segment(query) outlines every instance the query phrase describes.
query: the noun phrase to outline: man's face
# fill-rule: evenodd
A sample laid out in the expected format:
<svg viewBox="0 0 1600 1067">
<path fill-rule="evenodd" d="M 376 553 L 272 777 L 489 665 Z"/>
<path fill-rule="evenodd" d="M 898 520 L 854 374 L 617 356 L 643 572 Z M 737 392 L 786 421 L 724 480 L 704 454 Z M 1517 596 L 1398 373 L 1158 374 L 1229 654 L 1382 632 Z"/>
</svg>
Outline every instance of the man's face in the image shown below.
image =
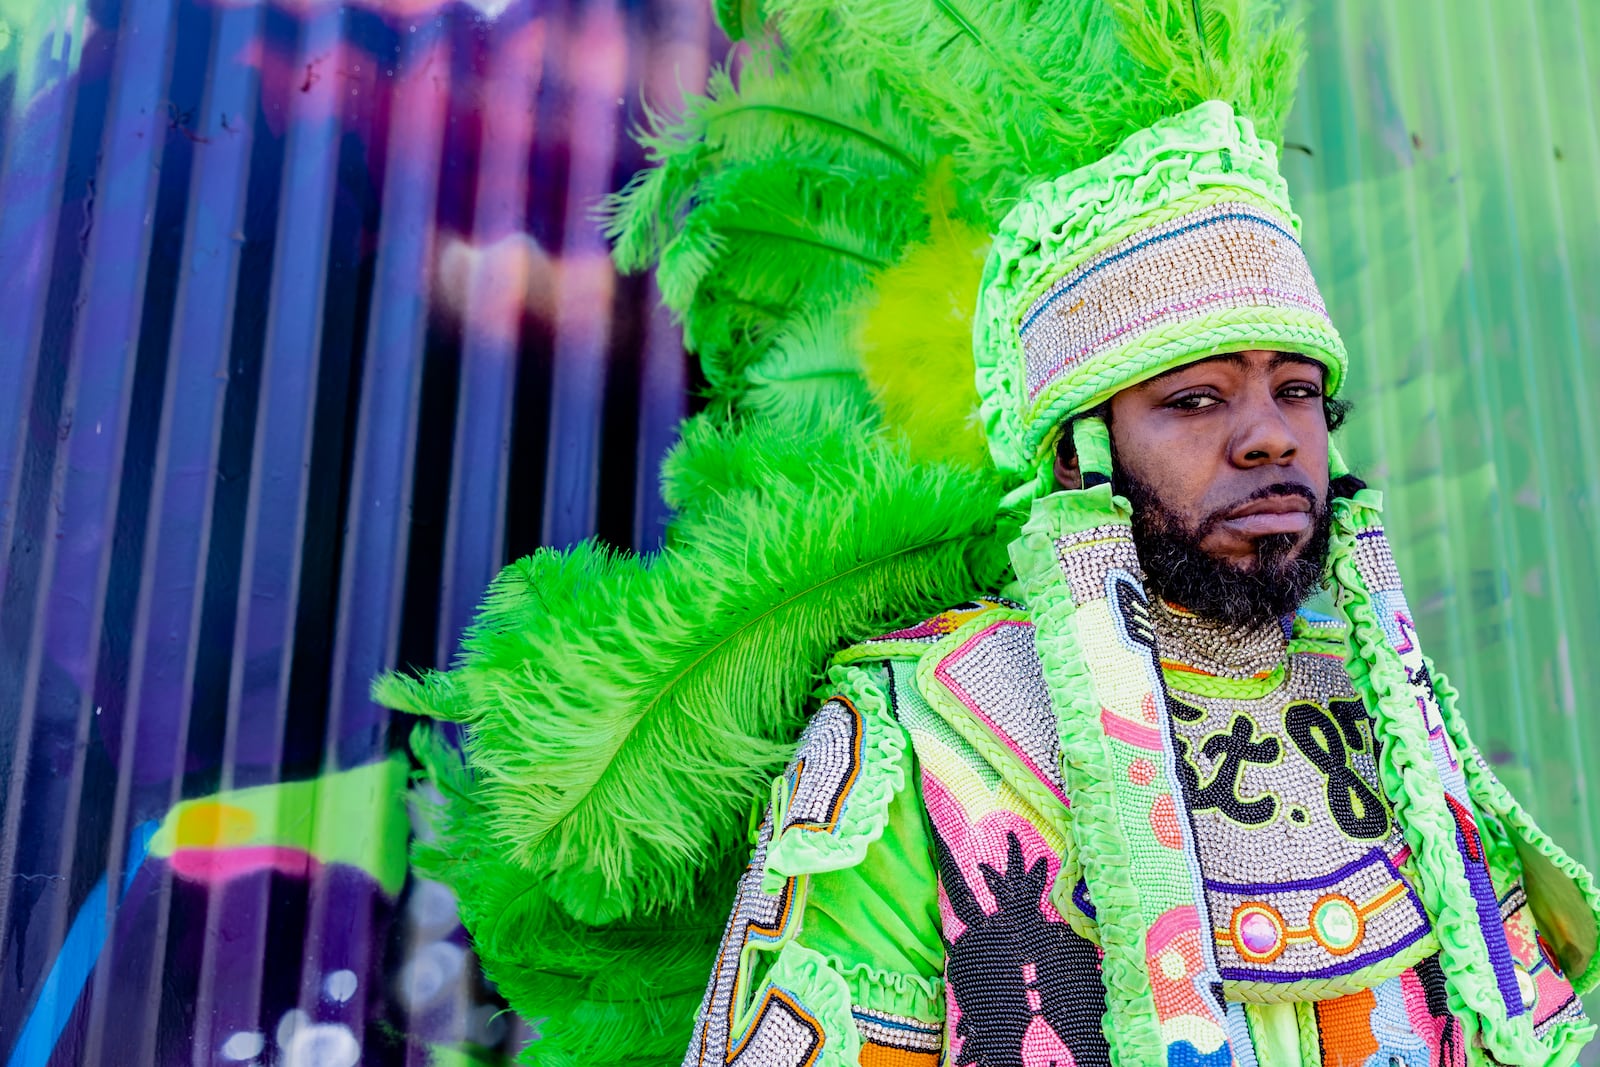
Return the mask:
<svg viewBox="0 0 1600 1067">
<path fill-rule="evenodd" d="M 1142 562 L 1154 591 L 1194 612 L 1233 624 L 1257 624 L 1293 611 L 1319 581 L 1328 540 L 1328 431 L 1323 403 L 1323 367 L 1303 357 L 1254 349 L 1210 358 L 1121 391 L 1109 403 L 1117 489 L 1134 504 L 1134 531 Z"/>
</svg>

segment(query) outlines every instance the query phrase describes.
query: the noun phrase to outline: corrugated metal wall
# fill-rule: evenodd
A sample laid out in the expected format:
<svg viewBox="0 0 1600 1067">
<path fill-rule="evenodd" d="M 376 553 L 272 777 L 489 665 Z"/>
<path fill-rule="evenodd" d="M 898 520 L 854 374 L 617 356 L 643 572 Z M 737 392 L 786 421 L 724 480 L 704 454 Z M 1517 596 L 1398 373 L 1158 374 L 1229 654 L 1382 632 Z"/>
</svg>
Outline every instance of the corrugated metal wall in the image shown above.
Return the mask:
<svg viewBox="0 0 1600 1067">
<path fill-rule="evenodd" d="M 384 666 L 445 662 L 484 583 L 504 559 L 592 534 L 647 549 L 661 528 L 654 467 L 687 403 L 689 367 L 647 281 L 615 278 L 588 212 L 640 162 L 625 134 L 640 105 L 698 85 L 721 50 L 702 0 L 374 0 L 369 4 L 306 0 L 0 0 L 0 897 L 0 1054 L 8 1065 L 491 1062 L 524 1040 L 477 980 L 447 892 L 407 875 L 401 724 L 367 702 L 366 681 Z M 1434 654 L 1462 689 L 1482 744 L 1549 828 L 1599 861 L 1600 727 L 1583 697 L 1600 683 L 1600 432 L 1593 415 L 1600 397 L 1600 124 L 1595 115 L 1600 9 L 1584 0 L 1350 0 L 1311 5 L 1312 54 L 1286 157 L 1314 264 L 1354 355 L 1359 410 L 1345 436 L 1351 459 L 1390 490 L 1391 528 Z"/>
</svg>

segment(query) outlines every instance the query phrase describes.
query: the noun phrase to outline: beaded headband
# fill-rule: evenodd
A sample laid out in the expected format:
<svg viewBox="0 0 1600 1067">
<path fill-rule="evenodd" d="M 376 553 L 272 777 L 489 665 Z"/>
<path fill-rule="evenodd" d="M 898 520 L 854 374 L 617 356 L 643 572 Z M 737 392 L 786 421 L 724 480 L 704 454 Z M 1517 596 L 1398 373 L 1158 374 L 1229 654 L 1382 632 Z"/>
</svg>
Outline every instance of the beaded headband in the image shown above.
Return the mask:
<svg viewBox="0 0 1600 1067">
<path fill-rule="evenodd" d="M 1032 189 L 1003 219 L 986 266 L 975 326 L 978 392 L 989 445 L 999 467 L 1010 474 L 1029 475 L 1050 447 L 1062 422 L 1131 385 L 1178 366 L 1224 352 L 1258 348 L 1291 351 L 1316 359 L 1327 368 L 1327 392 L 1337 392 L 1346 371 L 1346 355 L 1299 245 L 1299 221 L 1290 208 L 1274 145 L 1257 139 L 1252 124 L 1220 101 L 1210 101 L 1135 133 L 1105 158 Z"/>
</svg>

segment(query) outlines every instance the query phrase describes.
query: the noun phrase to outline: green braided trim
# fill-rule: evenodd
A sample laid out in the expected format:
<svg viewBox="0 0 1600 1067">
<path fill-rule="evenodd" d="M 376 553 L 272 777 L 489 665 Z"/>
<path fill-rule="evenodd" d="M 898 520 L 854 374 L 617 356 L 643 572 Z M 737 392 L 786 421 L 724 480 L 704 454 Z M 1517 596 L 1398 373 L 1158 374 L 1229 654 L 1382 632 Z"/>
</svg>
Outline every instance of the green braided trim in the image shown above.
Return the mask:
<svg viewBox="0 0 1600 1067">
<path fill-rule="evenodd" d="M 1115 1067 L 1165 1064 L 1165 1051 L 1148 975 L 1146 925 L 1129 860 L 1129 849 L 1119 824 L 1111 758 L 1102 732 L 1091 672 L 1074 637 L 1071 619 L 1076 607 L 1059 573 L 1053 531 L 1063 527 L 1062 516 L 1078 511 L 1077 524 L 1126 520 L 1125 509 L 1115 502 L 1108 484 L 1086 490 L 1058 494 L 1035 502 L 1033 516 L 1010 547 L 1014 569 L 1027 590 L 1047 689 L 1058 715 L 1062 746 L 1062 768 L 1074 805 L 1072 822 L 1080 861 L 1089 877 L 1104 954 L 1101 975 L 1108 1001 L 1104 1028 Z"/>
<path fill-rule="evenodd" d="M 1203 316 L 1171 323 L 1134 336 L 1125 345 L 1100 355 L 1051 381 L 1028 405 L 1018 440 L 1023 455 L 1036 460 L 1052 448 L 1060 427 L 1072 414 L 1092 408 L 1121 390 L 1181 366 L 1222 353 L 1255 348 L 1292 351 L 1320 361 L 1326 369 L 1330 396 L 1338 388 L 1346 356 L 1342 342 L 1323 317 L 1305 309 L 1271 306 L 1220 309 Z"/>
<path fill-rule="evenodd" d="M 1505 827 L 1520 838 L 1523 845 L 1545 859 L 1572 883 L 1593 916 L 1596 927 L 1600 929 L 1600 890 L 1590 872 L 1556 844 L 1536 823 L 1523 806 L 1499 780 L 1472 742 L 1465 723 L 1457 709 L 1458 693 L 1443 674 L 1427 661 L 1446 728 L 1462 757 L 1466 780 L 1473 802 L 1499 818 Z M 1600 981 L 1600 946 L 1591 945 L 1588 960 L 1580 960 L 1581 972 L 1567 977 L 1580 996 L 1592 991 Z M 1524 889 L 1529 878 L 1524 870 Z"/>
<path fill-rule="evenodd" d="M 1315 1004 L 1308 1001 L 1303 1001 L 1296 1004 L 1296 1013 L 1300 1045 L 1300 1067 L 1322 1067 L 1320 1026 L 1317 1020 Z"/>
<path fill-rule="evenodd" d="M 863 668 L 836 665 L 828 670 L 828 683 L 818 689 L 824 697 L 842 696 L 853 704 L 861 718 L 860 767 L 836 824 L 828 831 L 813 830 L 801 825 L 778 830 L 767 852 L 764 888 L 773 893 L 787 878 L 850 868 L 863 861 L 871 844 L 881 838 L 888 821 L 891 801 L 907 785 L 907 739 L 903 729 L 892 717 L 886 695 Z M 781 828 L 790 797 L 786 779 L 781 776 L 773 782 L 774 826 Z"/>
<path fill-rule="evenodd" d="M 1354 562 L 1356 532 L 1379 524 L 1380 495 L 1363 489 L 1352 499 L 1334 499 L 1334 533 L 1329 566 L 1335 582 L 1336 601 L 1350 623 L 1354 658 L 1364 663 L 1360 681 L 1370 692 L 1369 706 L 1383 740 L 1379 763 L 1384 785 L 1417 860 L 1415 886 L 1431 918 L 1446 969 L 1452 1012 L 1470 1026 L 1469 1015 L 1480 1025 L 1484 1041 L 1497 1060 L 1509 1064 L 1542 1064 L 1548 1055 L 1534 1037 L 1527 1014 L 1510 1020 L 1500 996 L 1461 856 L 1455 845 L 1456 828 L 1433 757 L 1425 726 L 1418 715 L 1402 665 L 1375 616 L 1370 595 Z"/>
<path fill-rule="evenodd" d="M 910 640 L 889 640 L 874 642 L 865 642 L 850 646 L 836 653 L 829 662 L 838 665 L 847 665 L 899 659 L 917 659 L 929 648 L 926 642 Z"/>
<path fill-rule="evenodd" d="M 843 977 L 848 987 L 851 1005 L 856 1008 L 912 1017 L 930 1023 L 942 1022 L 946 1014 L 943 980 L 937 978 L 925 979 L 918 975 L 882 970 L 865 963 L 849 965 L 830 955 L 828 962 L 831 968 Z"/>
<path fill-rule="evenodd" d="M 1269 1004 L 1306 1002 L 1330 999 L 1370 989 L 1416 965 L 1439 951 L 1439 942 L 1430 933 L 1396 955 L 1352 974 L 1325 979 L 1305 979 L 1283 982 L 1228 981 L 1224 983 L 1230 999 L 1248 1003 Z"/>
<path fill-rule="evenodd" d="M 1068 842 L 1068 853 L 1062 860 L 1058 883 L 1070 876 L 1069 886 L 1075 884 L 1079 872 L 1071 819 L 1062 803 L 988 726 L 974 717 L 972 712 L 933 674 L 941 660 L 974 636 L 999 621 L 1012 620 L 1032 622 L 1029 612 L 1001 608 L 989 611 L 963 625 L 931 646 L 926 646 L 916 668 L 916 687 L 934 710 L 998 772 L 1003 781 L 1023 797 L 1037 817 Z"/>
<path fill-rule="evenodd" d="M 769 993 L 780 990 L 792 996 L 800 1008 L 822 1027 L 824 1035 L 820 1054 L 812 1062 L 813 1067 L 855 1067 L 860 1053 L 860 1036 L 851 1014 L 851 992 L 845 977 L 832 968 L 824 955 L 795 942 L 784 945 L 762 983 L 753 993 L 749 1004 L 734 1023 L 730 1044 L 736 1047 L 756 1021 Z"/>
<path fill-rule="evenodd" d="M 1267 696 L 1281 685 L 1287 673 L 1286 667 L 1278 665 L 1264 678 L 1237 679 L 1213 676 L 1178 670 L 1162 671 L 1169 690 L 1205 697 L 1222 699 L 1254 700 Z"/>
</svg>

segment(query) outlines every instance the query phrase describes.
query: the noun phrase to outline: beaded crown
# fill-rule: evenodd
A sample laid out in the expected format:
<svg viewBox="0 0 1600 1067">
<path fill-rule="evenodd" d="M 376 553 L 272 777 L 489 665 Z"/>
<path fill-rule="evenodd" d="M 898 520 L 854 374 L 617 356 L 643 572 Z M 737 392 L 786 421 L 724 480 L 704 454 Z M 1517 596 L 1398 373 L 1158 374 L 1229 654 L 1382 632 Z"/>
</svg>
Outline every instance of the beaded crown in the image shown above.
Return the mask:
<svg viewBox="0 0 1600 1067">
<path fill-rule="evenodd" d="M 1251 122 L 1220 101 L 1209 101 L 1135 133 L 1104 158 L 1032 189 L 1002 220 L 985 270 L 975 326 L 977 378 L 987 436 L 996 462 L 1003 470 L 1024 472 L 1050 443 L 1062 422 L 1130 385 L 1188 362 L 1223 352 L 1262 348 L 1301 353 L 1325 364 L 1327 393 L 1336 392 L 1345 374 L 1346 356 L 1299 244 L 1299 221 L 1291 209 L 1273 143 L 1259 139 Z"/>
</svg>

